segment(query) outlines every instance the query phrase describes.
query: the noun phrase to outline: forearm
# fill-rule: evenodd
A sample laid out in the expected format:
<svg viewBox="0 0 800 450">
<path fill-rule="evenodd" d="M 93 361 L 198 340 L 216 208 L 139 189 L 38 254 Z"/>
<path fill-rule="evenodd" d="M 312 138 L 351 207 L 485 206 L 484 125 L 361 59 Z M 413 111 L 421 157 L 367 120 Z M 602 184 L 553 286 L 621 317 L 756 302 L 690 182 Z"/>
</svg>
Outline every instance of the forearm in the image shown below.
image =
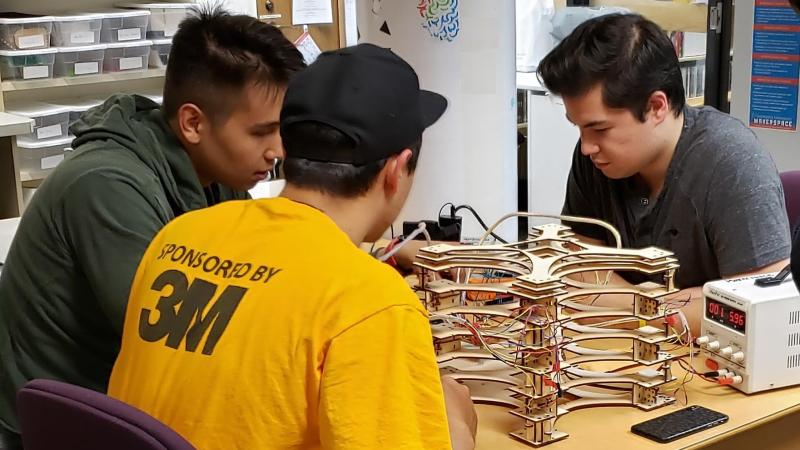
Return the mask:
<svg viewBox="0 0 800 450">
<path fill-rule="evenodd" d="M 451 444 L 453 450 L 473 450 L 475 446 L 475 438 L 477 430 L 477 415 L 467 387 L 460 384 L 451 377 L 446 376 L 442 378 L 442 385 L 444 397 Z"/>
<path fill-rule="evenodd" d="M 469 425 L 463 421 L 451 421 L 449 424 L 449 431 L 453 450 L 473 450 L 475 447 L 475 439 Z"/>
</svg>

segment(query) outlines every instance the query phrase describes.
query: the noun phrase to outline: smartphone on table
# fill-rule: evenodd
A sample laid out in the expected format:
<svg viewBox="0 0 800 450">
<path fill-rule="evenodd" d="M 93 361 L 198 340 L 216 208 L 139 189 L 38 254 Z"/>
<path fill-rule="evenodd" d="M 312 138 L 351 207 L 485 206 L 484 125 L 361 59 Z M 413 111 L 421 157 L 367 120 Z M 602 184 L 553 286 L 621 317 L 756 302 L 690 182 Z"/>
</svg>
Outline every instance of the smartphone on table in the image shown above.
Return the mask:
<svg viewBox="0 0 800 450">
<path fill-rule="evenodd" d="M 700 431 L 719 425 L 728 421 L 729 417 L 723 414 L 697 405 L 693 405 L 683 409 L 636 424 L 631 427 L 632 432 L 657 442 L 664 443 L 670 442 Z"/>
</svg>

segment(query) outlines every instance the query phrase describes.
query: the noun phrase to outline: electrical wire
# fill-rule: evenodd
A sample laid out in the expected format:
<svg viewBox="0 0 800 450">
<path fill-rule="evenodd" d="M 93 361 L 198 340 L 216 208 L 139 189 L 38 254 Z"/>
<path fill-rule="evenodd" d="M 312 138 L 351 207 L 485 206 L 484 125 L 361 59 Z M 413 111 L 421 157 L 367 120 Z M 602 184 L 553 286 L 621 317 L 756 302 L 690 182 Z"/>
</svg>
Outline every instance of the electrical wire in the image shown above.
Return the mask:
<svg viewBox="0 0 800 450">
<path fill-rule="evenodd" d="M 455 207 L 454 203 L 448 202 L 441 207 L 438 213 L 438 216 L 441 217 L 442 213 L 442 212 L 446 206 L 450 205 L 451 207 L 451 216 L 453 216 L 455 215 L 453 211 Z"/>
<path fill-rule="evenodd" d="M 513 359 L 494 350 L 491 345 L 486 342 L 481 333 L 472 323 L 465 319 L 459 317 L 447 315 L 432 315 L 428 318 L 431 320 L 441 320 L 445 322 L 453 323 L 453 322 L 461 324 L 467 327 L 478 340 L 485 349 L 496 358 L 510 366 L 529 373 L 533 368 L 521 365 L 516 363 L 517 358 Z M 553 351 L 557 351 L 558 346 L 556 346 Z M 546 350 L 549 354 L 549 350 L 541 349 Z"/>
<path fill-rule="evenodd" d="M 622 242 L 619 232 L 610 224 L 601 220 L 590 218 L 571 216 L 565 215 L 547 214 L 523 212 L 508 213 L 499 219 L 490 227 L 486 231 L 479 241 L 479 245 L 483 243 L 488 236 L 503 222 L 514 217 L 528 217 L 551 218 L 569 222 L 574 222 L 592 224 L 600 226 L 606 229 L 614 236 L 616 243 L 616 248 L 621 248 Z"/>
<path fill-rule="evenodd" d="M 489 230 L 489 228 L 481 217 L 474 208 L 469 205 L 465 204 L 451 209 L 451 215 L 454 216 L 460 210 L 465 209 L 471 212 L 475 218 L 483 228 L 485 230 L 493 237 L 498 241 L 506 245 L 508 242 L 499 236 Z"/>
<path fill-rule="evenodd" d="M 556 342 L 551 348 L 525 348 L 524 338 L 517 342 L 510 342 L 501 345 L 511 345 L 517 348 L 510 353 L 517 356 L 512 358 L 508 355 L 500 353 L 496 350 L 497 344 L 490 345 L 486 342 L 480 329 L 474 324 L 463 318 L 452 316 L 431 316 L 442 320 L 466 326 L 485 349 L 496 358 L 512 367 L 528 372 L 533 368 L 519 364 L 525 354 L 547 354 L 553 352 L 555 361 L 552 368 L 554 372 L 550 379 L 559 386 L 561 382 L 560 357 L 561 348 L 571 350 L 584 349 L 568 341 Z M 614 236 L 617 248 L 621 248 L 621 238 L 617 230 L 608 223 L 594 219 L 569 216 L 528 213 L 514 213 L 504 216 L 490 227 L 486 227 L 483 221 L 473 208 L 468 205 L 455 206 L 451 203 L 445 203 L 440 210 L 439 215 L 450 204 L 452 214 L 461 209 L 467 209 L 473 214 L 486 231 L 479 241 L 479 245 L 484 243 L 489 236 L 493 236 L 501 242 L 506 243 L 492 232 L 508 218 L 524 216 L 556 218 L 561 220 L 593 224 L 603 227 Z M 688 335 L 687 343 L 689 347 L 689 368 L 687 369 L 682 358 L 676 360 L 686 371 L 682 381 L 672 394 L 676 395 L 682 389 L 684 393 L 684 399 L 688 404 L 688 397 L 685 386 L 696 375 L 710 381 L 711 373 L 699 373 L 693 367 L 694 347 L 687 321 L 684 314 L 679 309 L 677 312 L 685 329 L 678 336 L 678 343 L 684 335 Z M 492 335 L 496 336 L 508 332 L 522 316 L 526 314 L 525 323 L 529 324 L 534 308 L 535 304 L 508 320 L 512 322 L 501 331 L 493 330 Z M 671 310 L 684 306 L 692 300 L 690 295 L 687 299 L 672 298 L 661 304 L 666 306 L 665 314 L 670 314 Z M 587 328 L 604 327 L 639 320 L 633 317 L 604 322 Z M 608 285 L 613 271 L 606 271 L 605 281 L 601 281 L 599 272 L 595 272 L 595 281 L 597 285 Z M 533 329 L 552 329 L 558 321 L 552 320 L 541 326 Z M 542 343 L 557 337 L 554 330 L 549 337 L 542 339 Z M 531 329 L 526 326 L 520 332 L 522 338 Z M 493 274 L 489 271 L 484 282 L 489 282 Z M 595 295 L 589 303 L 591 305 L 596 301 L 599 295 Z M 546 316 L 550 318 L 549 310 L 545 307 Z M 467 278 L 471 277 L 471 269 L 467 273 Z M 589 306 L 592 309 L 609 309 Z M 506 321 L 500 321 L 500 327 Z M 607 350 L 602 354 L 612 353 Z M 603 396 L 614 394 L 597 394 Z M 571 376 L 568 372 L 564 376 Z"/>
<path fill-rule="evenodd" d="M 413 240 L 416 236 L 420 234 L 424 234 L 428 240 L 429 245 L 431 243 L 430 236 L 425 229 L 425 222 L 420 222 L 417 228 L 407 237 L 381 256 L 378 261 L 384 262 L 396 254 L 402 247 L 406 245 Z"/>
</svg>

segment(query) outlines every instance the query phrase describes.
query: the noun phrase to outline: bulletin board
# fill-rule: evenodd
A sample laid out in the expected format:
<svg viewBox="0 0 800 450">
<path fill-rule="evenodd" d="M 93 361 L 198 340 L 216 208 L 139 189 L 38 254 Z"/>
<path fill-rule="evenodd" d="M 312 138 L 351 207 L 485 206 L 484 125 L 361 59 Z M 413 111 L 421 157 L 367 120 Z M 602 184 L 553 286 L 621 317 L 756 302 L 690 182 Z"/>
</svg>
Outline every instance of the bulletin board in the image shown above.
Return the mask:
<svg viewBox="0 0 800 450">
<path fill-rule="evenodd" d="M 292 0 L 256 0 L 259 19 L 279 27 L 289 40 L 295 41 L 302 35 L 304 30 L 302 25 L 293 25 L 292 10 Z M 311 36 L 322 51 L 332 50 L 344 46 L 344 27 L 341 19 L 343 15 L 343 0 L 329 0 L 332 6 L 333 16 L 333 23 L 327 24 L 309 25 L 308 30 Z"/>
</svg>

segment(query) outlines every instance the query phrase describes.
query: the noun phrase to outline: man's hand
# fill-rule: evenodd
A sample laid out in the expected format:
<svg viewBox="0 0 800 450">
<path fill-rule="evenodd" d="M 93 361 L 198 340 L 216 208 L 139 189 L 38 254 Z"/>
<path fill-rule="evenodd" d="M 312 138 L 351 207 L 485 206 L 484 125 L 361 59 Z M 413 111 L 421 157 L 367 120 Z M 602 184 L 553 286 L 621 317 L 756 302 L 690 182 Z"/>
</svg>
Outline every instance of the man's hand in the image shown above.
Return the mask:
<svg viewBox="0 0 800 450">
<path fill-rule="evenodd" d="M 451 440 L 453 450 L 473 450 L 475 447 L 475 437 L 477 430 L 477 415 L 470 394 L 468 387 L 461 384 L 453 378 L 448 376 L 442 376 L 442 383 Z"/>
<path fill-rule="evenodd" d="M 424 240 L 413 240 L 408 242 L 394 255 L 398 265 L 401 269 L 408 270 L 413 268 L 413 263 L 420 249 L 428 246 L 438 244 L 438 242 L 433 242 L 429 244 Z"/>
</svg>

